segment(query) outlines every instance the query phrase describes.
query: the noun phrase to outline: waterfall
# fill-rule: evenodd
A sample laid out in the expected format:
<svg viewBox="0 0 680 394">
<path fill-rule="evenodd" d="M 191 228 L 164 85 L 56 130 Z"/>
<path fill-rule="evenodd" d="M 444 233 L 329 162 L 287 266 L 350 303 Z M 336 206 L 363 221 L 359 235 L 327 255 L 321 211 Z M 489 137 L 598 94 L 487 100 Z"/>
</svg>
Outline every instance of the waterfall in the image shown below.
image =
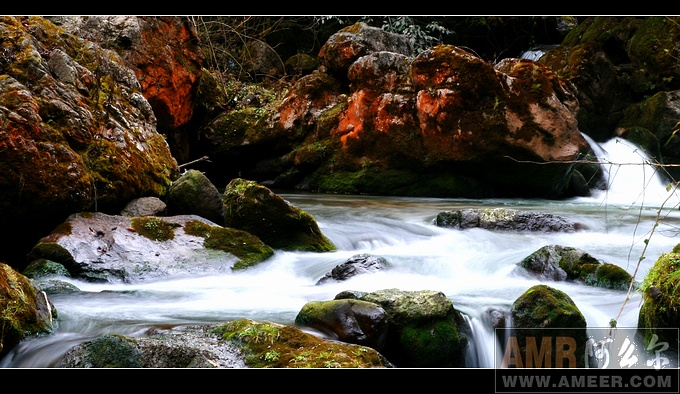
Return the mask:
<svg viewBox="0 0 680 394">
<path fill-rule="evenodd" d="M 468 344 L 465 363 L 466 367 L 477 368 L 495 368 L 497 361 L 502 359 L 501 347 L 492 324 L 486 313 L 479 317 L 472 317 L 463 313 L 465 321 L 469 328 L 471 333 L 471 337 Z"/>
<path fill-rule="evenodd" d="M 528 60 L 538 61 L 544 54 L 552 49 L 556 48 L 560 45 L 539 45 L 521 53 L 519 58 L 530 59 Z"/>
<path fill-rule="evenodd" d="M 580 198 L 585 201 L 594 200 L 617 205 L 627 205 L 664 206 L 668 207 L 677 206 L 680 200 L 675 189 L 669 187 L 669 183 L 663 177 L 648 155 L 638 145 L 619 137 L 613 138 L 601 144 L 597 143 L 584 133 L 583 135 L 600 162 L 607 181 L 607 189 L 602 191 L 594 191 L 592 197 Z"/>
<path fill-rule="evenodd" d="M 601 165 L 607 184 L 606 190 L 593 190 L 590 197 L 578 197 L 571 200 L 587 206 L 592 203 L 596 206 L 603 205 L 615 207 L 617 215 L 631 207 L 652 207 L 656 211 L 659 206 L 670 211 L 664 218 L 678 217 L 679 196 L 675 188 L 670 188 L 653 161 L 639 146 L 618 136 L 603 143 L 597 143 L 587 135 L 583 134 Z M 465 316 L 471 335 L 466 355 L 466 366 L 473 368 L 497 368 L 503 357 L 502 344 L 488 314 L 467 313 Z M 605 327 L 611 316 L 602 312 L 602 306 L 581 305 L 581 311 L 593 327 Z M 635 327 L 639 300 L 630 302 L 625 314 L 620 317 L 620 322 L 630 327 Z M 505 333 L 507 334 L 512 327 L 511 316 L 506 316 Z M 641 212 L 636 208 L 629 213 L 637 217 Z M 595 245 L 582 248 L 596 251 Z M 598 209 L 605 216 L 609 214 Z"/>
</svg>

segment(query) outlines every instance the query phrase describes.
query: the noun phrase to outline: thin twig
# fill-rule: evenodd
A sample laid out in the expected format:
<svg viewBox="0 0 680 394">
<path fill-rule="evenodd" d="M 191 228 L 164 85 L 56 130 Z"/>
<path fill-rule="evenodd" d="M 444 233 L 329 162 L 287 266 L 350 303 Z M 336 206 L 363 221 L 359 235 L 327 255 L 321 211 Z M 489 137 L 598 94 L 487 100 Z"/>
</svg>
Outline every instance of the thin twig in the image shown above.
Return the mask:
<svg viewBox="0 0 680 394">
<path fill-rule="evenodd" d="M 180 165 L 179 164 L 178 168 L 182 168 L 189 165 L 194 164 L 198 162 L 205 161 L 210 161 L 208 156 L 204 156 L 200 158 Z"/>
</svg>

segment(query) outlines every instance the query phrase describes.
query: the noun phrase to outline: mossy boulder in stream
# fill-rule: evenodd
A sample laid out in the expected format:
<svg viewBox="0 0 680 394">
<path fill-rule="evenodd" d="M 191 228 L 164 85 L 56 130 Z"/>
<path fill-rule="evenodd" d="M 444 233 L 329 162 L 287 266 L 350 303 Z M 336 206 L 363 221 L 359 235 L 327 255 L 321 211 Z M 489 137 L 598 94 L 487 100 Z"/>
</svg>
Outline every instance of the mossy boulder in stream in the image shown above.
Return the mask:
<svg viewBox="0 0 680 394">
<path fill-rule="evenodd" d="M 272 248 L 293 251 L 325 252 L 336 250 L 335 245 L 321 232 L 316 221 L 312 215 L 292 205 L 266 187 L 254 181 L 236 178 L 227 185 L 223 198 L 224 216 L 224 226 L 246 231 L 256 236 Z"/>
<path fill-rule="evenodd" d="M 464 367 L 464 353 L 467 346 L 469 333 L 462 314 L 453 305 L 443 292 L 433 290 L 407 291 L 396 289 L 385 289 L 361 295 L 360 300 L 376 304 L 383 308 L 387 314 L 388 328 L 383 353 L 391 362 L 400 367 Z"/>
<path fill-rule="evenodd" d="M 72 215 L 52 233 L 42 238 L 28 254 L 28 260 L 32 262 L 41 259 L 46 259 L 63 265 L 72 277 L 97 282 L 118 282 L 131 283 L 156 279 L 192 275 L 223 274 L 235 270 L 246 268 L 266 260 L 274 254 L 274 250 L 256 236 L 245 231 L 233 228 L 221 227 L 206 219 L 196 215 L 183 215 L 159 217 L 155 216 L 132 217 L 86 212 Z"/>
<path fill-rule="evenodd" d="M 544 285 L 536 285 L 524 292 L 512 305 L 511 312 L 513 321 L 512 334 L 503 348 L 505 349 L 503 361 L 511 367 L 524 368 L 541 367 L 546 368 L 561 367 L 580 368 L 584 367 L 585 345 L 587 341 L 586 327 L 587 323 L 585 318 L 571 298 L 563 291 Z M 535 359 L 529 357 L 535 350 L 537 355 Z M 553 350 L 550 354 L 541 351 Z M 540 355 L 546 356 L 541 359 Z"/>
<path fill-rule="evenodd" d="M 546 245 L 537 250 L 519 262 L 518 266 L 542 279 L 558 281 L 578 281 L 588 285 L 619 290 L 627 290 L 633 279 L 627 271 L 616 265 L 602 262 L 588 253 L 578 248 L 558 245 Z"/>
</svg>

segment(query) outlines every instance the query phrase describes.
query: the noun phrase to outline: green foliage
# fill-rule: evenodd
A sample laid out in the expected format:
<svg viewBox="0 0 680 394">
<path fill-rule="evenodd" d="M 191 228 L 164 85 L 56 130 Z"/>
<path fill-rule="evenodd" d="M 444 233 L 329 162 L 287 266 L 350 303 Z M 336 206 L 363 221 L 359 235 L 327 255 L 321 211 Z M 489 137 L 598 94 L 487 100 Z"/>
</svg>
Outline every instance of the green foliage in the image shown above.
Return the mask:
<svg viewBox="0 0 680 394">
<path fill-rule="evenodd" d="M 264 360 L 268 362 L 274 362 L 278 360 L 281 354 L 277 351 L 267 351 L 264 356 Z"/>
<path fill-rule="evenodd" d="M 446 36 L 450 36 L 455 33 L 446 27 L 441 25 L 438 21 L 433 21 L 427 22 L 423 25 L 419 24 L 410 16 L 394 16 L 387 17 L 381 28 L 386 31 L 405 35 L 411 37 L 413 41 L 414 47 L 418 52 L 422 52 L 432 46 L 436 45 L 442 41 L 442 37 Z"/>
</svg>

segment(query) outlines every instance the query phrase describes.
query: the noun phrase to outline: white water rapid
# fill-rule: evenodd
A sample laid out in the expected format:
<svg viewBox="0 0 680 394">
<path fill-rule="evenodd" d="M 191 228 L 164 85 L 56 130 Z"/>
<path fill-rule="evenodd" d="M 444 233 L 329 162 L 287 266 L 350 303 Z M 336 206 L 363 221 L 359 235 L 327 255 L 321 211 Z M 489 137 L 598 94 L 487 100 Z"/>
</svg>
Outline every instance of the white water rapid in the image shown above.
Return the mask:
<svg viewBox="0 0 680 394">
<path fill-rule="evenodd" d="M 161 324 L 220 323 L 242 317 L 291 325 L 305 302 L 328 299 L 345 290 L 371 291 L 389 288 L 442 291 L 467 318 L 474 334 L 466 365 L 472 368 L 491 368 L 497 358 L 494 332 L 486 313 L 488 307 L 508 310 L 517 297 L 540 281 L 514 271 L 517 263 L 541 247 L 553 244 L 580 248 L 602 261 L 619 265 L 641 280 L 660 254 L 669 252 L 680 240 L 677 236 L 679 223 L 678 197 L 666 191 L 666 186 L 647 163 L 648 158 L 634 145 L 615 139 L 601 145 L 601 154 L 609 172 L 610 188 L 606 191 L 597 191 L 591 196 L 560 201 L 528 199 L 492 199 L 482 200 L 329 195 L 282 193 L 285 199 L 313 215 L 324 233 L 337 245 L 338 251 L 324 254 L 278 252 L 269 260 L 245 271 L 221 275 L 120 285 L 91 283 L 64 278 L 84 291 L 79 293 L 50 296 L 58 312 L 58 330 L 48 337 L 26 341 L 0 362 L 0 366 L 17 368 L 52 367 L 67 349 L 80 341 L 108 333 L 138 335 L 148 327 Z M 489 231 L 481 229 L 456 230 L 436 227 L 432 222 L 439 212 L 460 208 L 503 207 L 557 214 L 585 223 L 589 229 L 580 232 L 533 234 Z M 617 319 L 619 327 L 636 327 L 641 297 L 633 293 L 619 317 L 619 312 L 626 298 L 626 291 L 610 290 L 569 282 L 549 282 L 551 286 L 567 293 L 585 316 L 589 327 L 607 327 L 611 319 Z M 390 268 L 381 272 L 356 276 L 344 282 L 315 285 L 316 281 L 334 267 L 358 253 L 368 253 L 388 259 Z M 645 257 L 637 267 L 644 250 Z M 657 213 L 661 219 L 656 227 Z"/>
</svg>

